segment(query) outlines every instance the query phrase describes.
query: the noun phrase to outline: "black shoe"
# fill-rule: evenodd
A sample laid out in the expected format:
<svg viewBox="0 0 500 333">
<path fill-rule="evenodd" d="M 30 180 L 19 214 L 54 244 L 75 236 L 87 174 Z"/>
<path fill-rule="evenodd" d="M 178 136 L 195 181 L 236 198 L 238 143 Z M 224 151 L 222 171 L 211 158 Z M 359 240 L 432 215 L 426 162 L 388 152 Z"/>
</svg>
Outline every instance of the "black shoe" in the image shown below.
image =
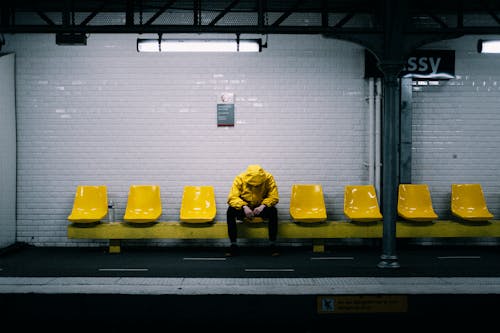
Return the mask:
<svg viewBox="0 0 500 333">
<path fill-rule="evenodd" d="M 280 253 L 276 245 L 272 245 L 271 244 L 270 249 L 271 256 L 275 257 L 280 255 Z"/>
<path fill-rule="evenodd" d="M 238 255 L 238 246 L 235 244 L 231 244 L 227 251 L 226 250 L 225 256 L 228 257 L 233 257 Z"/>
</svg>

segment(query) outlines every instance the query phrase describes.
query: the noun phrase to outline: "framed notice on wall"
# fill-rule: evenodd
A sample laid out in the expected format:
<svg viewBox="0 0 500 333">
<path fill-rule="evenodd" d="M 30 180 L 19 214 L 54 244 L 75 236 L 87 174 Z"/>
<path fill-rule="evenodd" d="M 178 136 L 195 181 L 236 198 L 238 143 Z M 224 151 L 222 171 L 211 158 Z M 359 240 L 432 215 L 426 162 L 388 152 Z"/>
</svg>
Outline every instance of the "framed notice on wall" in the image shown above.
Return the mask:
<svg viewBox="0 0 500 333">
<path fill-rule="evenodd" d="M 228 127 L 234 126 L 234 94 L 232 93 L 225 92 L 218 96 L 217 109 L 217 127 Z"/>
</svg>

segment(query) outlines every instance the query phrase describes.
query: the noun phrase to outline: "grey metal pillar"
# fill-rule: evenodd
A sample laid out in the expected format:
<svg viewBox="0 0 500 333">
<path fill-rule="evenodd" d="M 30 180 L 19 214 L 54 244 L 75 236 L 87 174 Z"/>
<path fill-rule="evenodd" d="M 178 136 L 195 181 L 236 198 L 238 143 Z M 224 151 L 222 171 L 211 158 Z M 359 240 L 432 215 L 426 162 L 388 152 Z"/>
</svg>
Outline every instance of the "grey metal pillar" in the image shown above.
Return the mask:
<svg viewBox="0 0 500 333">
<path fill-rule="evenodd" d="M 400 126 L 400 168 L 399 183 L 404 183 L 406 184 L 411 183 L 412 163 L 412 90 L 412 78 L 401 78 L 401 101 Z"/>
<path fill-rule="evenodd" d="M 398 75 L 404 65 L 400 62 L 382 62 L 378 64 L 384 74 L 383 85 L 382 137 L 382 198 L 383 232 L 381 260 L 378 265 L 379 268 L 396 268 L 400 267 L 396 253 L 396 233 L 397 201 L 399 165 L 398 148 L 399 126 L 400 90 Z"/>
</svg>

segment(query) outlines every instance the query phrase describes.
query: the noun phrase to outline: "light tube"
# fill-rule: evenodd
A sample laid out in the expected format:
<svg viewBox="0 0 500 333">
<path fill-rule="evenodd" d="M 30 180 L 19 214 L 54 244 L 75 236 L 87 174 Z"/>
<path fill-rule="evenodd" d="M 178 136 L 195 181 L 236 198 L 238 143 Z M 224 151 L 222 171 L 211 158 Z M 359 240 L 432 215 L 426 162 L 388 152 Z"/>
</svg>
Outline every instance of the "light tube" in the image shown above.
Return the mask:
<svg viewBox="0 0 500 333">
<path fill-rule="evenodd" d="M 485 40 L 479 39 L 481 40 L 478 40 L 477 48 L 479 53 L 500 53 L 500 40 Z"/>
<path fill-rule="evenodd" d="M 160 39 L 137 39 L 137 51 L 140 52 L 261 52 L 262 46 L 260 39 L 243 39 L 239 40 L 235 39 Z"/>
</svg>

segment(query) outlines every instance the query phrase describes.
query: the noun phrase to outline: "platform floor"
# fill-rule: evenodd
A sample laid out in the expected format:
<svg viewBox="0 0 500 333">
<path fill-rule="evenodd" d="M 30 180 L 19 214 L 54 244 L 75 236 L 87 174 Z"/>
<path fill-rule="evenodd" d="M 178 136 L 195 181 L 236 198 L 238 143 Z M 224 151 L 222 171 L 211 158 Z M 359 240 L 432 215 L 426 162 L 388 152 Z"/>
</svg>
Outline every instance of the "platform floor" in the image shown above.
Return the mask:
<svg viewBox="0 0 500 333">
<path fill-rule="evenodd" d="M 109 254 L 106 248 L 56 248 L 18 247 L 0 254 L 0 311 L 5 321 L 43 326 L 53 330 L 67 330 L 69 326 L 74 330 L 135 331 L 159 326 L 212 332 L 270 331 L 289 332 L 325 332 L 325 328 L 345 326 L 352 328 L 380 324 L 387 331 L 397 327 L 397 323 L 426 328 L 441 326 L 445 328 L 483 325 L 498 322 L 496 313 L 500 307 L 500 248 L 493 246 L 405 246 L 397 249 L 399 268 L 377 268 L 382 249 L 372 246 L 328 247 L 325 253 L 313 253 L 310 247 L 283 247 L 279 257 L 271 257 L 265 247 L 242 247 L 240 256 L 225 258 L 223 248 L 144 248 L 124 247 L 120 254 Z M 337 303 L 347 300 L 359 304 L 340 313 L 324 304 Z M 393 302 L 391 297 L 396 297 L 394 309 L 379 308 L 380 304 Z"/>
</svg>

